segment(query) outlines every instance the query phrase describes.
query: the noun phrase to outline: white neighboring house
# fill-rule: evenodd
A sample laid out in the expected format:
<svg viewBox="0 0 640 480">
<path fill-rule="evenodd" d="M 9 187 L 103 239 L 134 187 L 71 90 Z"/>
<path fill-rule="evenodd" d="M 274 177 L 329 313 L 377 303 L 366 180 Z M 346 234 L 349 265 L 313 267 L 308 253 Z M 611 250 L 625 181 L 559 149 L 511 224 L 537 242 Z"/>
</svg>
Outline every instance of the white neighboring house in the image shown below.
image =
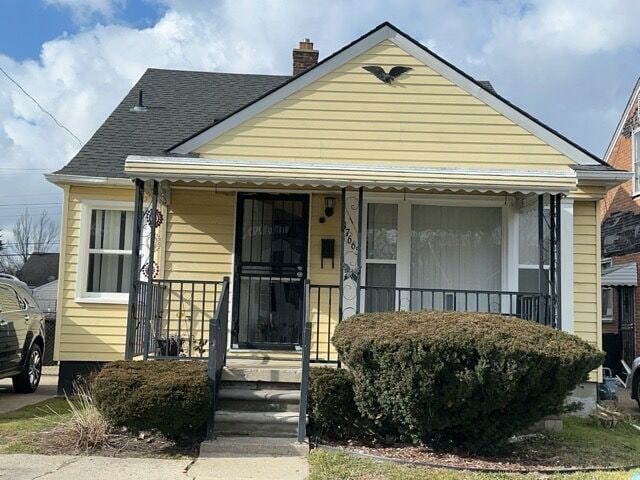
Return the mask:
<svg viewBox="0 0 640 480">
<path fill-rule="evenodd" d="M 33 289 L 32 292 L 33 296 L 41 310 L 45 313 L 46 318 L 55 317 L 56 307 L 56 298 L 58 285 L 58 281 L 57 279 Z"/>
</svg>

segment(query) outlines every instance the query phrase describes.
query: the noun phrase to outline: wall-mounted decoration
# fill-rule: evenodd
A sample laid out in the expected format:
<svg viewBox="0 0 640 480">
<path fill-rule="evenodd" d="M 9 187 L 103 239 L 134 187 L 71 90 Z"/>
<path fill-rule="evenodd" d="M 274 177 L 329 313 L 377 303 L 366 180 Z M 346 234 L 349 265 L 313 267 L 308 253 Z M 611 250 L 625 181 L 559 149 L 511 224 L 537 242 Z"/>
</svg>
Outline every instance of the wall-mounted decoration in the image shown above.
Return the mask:
<svg viewBox="0 0 640 480">
<path fill-rule="evenodd" d="M 360 279 L 359 250 L 359 228 L 360 220 L 359 216 L 361 211 L 360 202 L 360 196 L 358 191 L 348 190 L 345 193 L 344 212 L 344 236 L 342 240 L 344 242 L 342 264 L 342 275 L 343 289 L 342 308 L 343 320 L 357 312 L 359 303 L 357 298 Z"/>
<path fill-rule="evenodd" d="M 399 66 L 395 66 L 390 69 L 389 73 L 386 73 L 384 69 L 379 66 L 370 65 L 368 66 L 363 66 L 362 68 L 371 73 L 384 83 L 388 84 L 392 84 L 395 80 L 403 74 L 412 70 L 412 67 Z"/>
</svg>

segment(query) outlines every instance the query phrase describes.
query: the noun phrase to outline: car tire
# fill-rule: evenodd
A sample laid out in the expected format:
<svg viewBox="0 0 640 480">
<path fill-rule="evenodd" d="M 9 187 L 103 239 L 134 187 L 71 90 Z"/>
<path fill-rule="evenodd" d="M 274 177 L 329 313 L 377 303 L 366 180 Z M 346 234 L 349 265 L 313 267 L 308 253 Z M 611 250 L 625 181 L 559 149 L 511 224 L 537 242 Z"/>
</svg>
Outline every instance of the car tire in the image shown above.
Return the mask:
<svg viewBox="0 0 640 480">
<path fill-rule="evenodd" d="M 35 392 L 40 382 L 42 371 L 42 350 L 38 344 L 33 344 L 30 350 L 23 371 L 18 375 L 12 377 L 12 381 L 15 393 L 31 393 Z"/>
</svg>

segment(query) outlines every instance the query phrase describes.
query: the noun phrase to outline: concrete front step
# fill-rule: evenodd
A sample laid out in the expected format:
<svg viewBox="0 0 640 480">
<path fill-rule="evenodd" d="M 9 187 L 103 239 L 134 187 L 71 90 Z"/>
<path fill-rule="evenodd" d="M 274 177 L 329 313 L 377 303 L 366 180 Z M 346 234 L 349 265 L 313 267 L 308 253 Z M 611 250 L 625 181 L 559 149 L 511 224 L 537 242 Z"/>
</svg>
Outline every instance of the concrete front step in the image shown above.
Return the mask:
<svg viewBox="0 0 640 480">
<path fill-rule="evenodd" d="M 220 410 L 239 411 L 286 411 L 297 412 L 299 402 L 300 394 L 299 390 L 247 389 L 249 388 L 236 388 L 222 387 L 218 395 Z"/>
<path fill-rule="evenodd" d="M 202 442 L 200 446 L 200 457 L 246 457 L 267 456 L 271 457 L 280 456 L 306 456 L 309 452 L 309 442 L 299 443 L 290 438 L 276 437 L 262 437 L 226 436 L 218 436 L 214 440 Z"/>
<path fill-rule="evenodd" d="M 246 367 L 228 366 L 223 369 L 221 380 L 224 382 L 258 382 L 281 383 L 299 383 L 301 379 L 301 368 L 295 368 L 256 367 Z"/>
<path fill-rule="evenodd" d="M 295 438 L 297 433 L 298 417 L 298 412 L 266 412 L 242 411 L 218 410 L 215 414 L 215 424 L 214 428 L 216 435 L 233 435 L 259 437 L 286 437 Z"/>
</svg>

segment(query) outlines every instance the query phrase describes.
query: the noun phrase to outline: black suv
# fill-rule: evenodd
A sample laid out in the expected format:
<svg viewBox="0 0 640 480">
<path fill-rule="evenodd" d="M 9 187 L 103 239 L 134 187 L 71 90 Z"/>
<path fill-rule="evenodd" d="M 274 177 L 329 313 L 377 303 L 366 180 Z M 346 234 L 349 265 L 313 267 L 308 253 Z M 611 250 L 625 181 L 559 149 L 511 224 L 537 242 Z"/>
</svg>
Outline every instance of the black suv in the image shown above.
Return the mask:
<svg viewBox="0 0 640 480">
<path fill-rule="evenodd" d="M 21 393 L 33 393 L 37 388 L 41 379 L 44 348 L 44 317 L 24 283 L 12 276 L 0 273 L 0 378 L 11 377 L 15 391 Z"/>
</svg>

